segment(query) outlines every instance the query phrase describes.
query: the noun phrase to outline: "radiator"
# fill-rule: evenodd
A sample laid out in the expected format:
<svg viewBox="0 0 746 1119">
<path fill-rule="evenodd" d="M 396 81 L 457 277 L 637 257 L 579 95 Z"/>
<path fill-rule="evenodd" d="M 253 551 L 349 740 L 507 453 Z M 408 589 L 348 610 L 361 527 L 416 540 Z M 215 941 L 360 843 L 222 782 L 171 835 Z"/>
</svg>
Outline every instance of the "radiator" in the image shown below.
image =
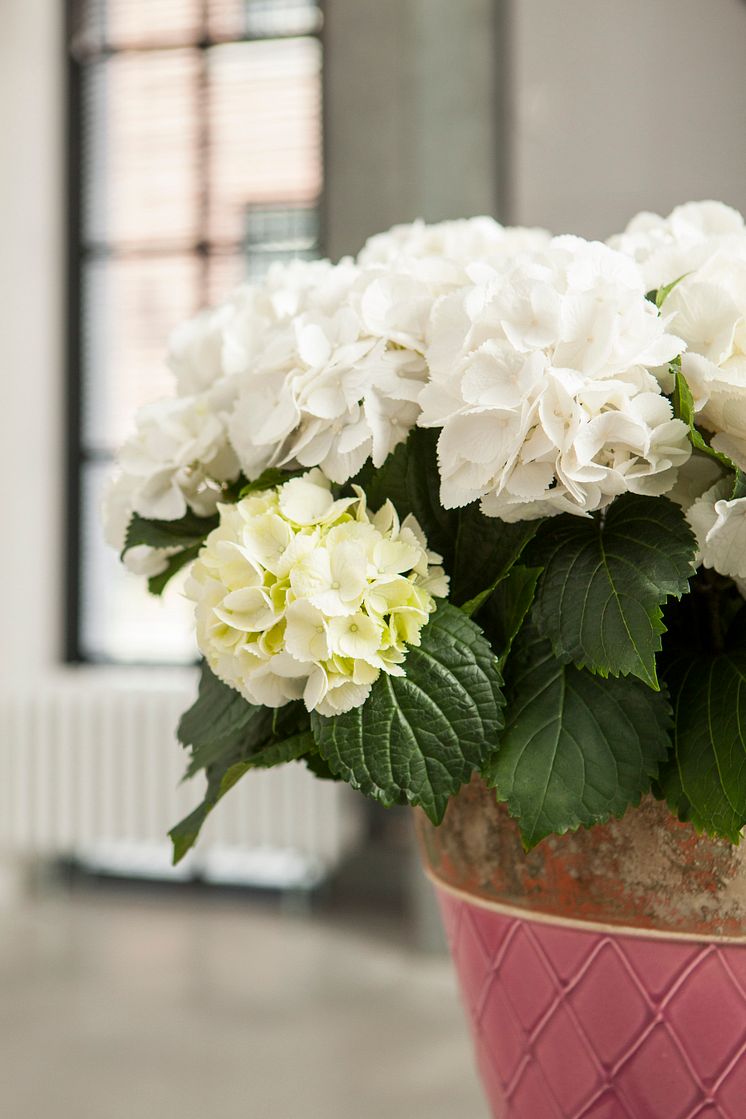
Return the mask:
<svg viewBox="0 0 746 1119">
<path fill-rule="evenodd" d="M 160 877 L 201 875 L 216 880 L 283 885 L 306 884 L 327 874 L 358 838 L 361 822 L 358 803 L 345 786 L 317 779 L 299 762 L 272 771 L 257 771 L 244 777 L 211 814 L 197 847 L 176 871 L 169 871 L 170 847 L 166 832 L 199 802 L 205 780 L 200 776 L 182 783 L 186 754 L 174 736 L 179 716 L 196 698 L 196 673 L 188 671 L 82 668 L 66 670 L 42 683 L 17 686 L 0 693 L 0 850 L 6 853 L 75 857 L 103 870 Z"/>
</svg>

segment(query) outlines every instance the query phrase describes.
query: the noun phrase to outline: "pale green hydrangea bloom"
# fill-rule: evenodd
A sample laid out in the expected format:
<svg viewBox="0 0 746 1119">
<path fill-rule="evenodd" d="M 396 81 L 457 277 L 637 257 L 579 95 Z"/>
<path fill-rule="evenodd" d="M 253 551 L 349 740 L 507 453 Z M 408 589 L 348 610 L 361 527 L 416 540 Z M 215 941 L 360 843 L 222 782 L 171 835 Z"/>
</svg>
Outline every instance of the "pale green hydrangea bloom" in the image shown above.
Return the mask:
<svg viewBox="0 0 746 1119">
<path fill-rule="evenodd" d="M 219 505 L 220 525 L 208 537 L 191 574 L 186 593 L 195 601 L 198 644 L 213 672 L 255 704 L 276 708 L 302 697 L 308 710 L 331 716 L 363 704 L 381 672 L 403 676 L 407 646 L 420 644 L 420 632 L 435 608 L 434 598 L 447 596 L 448 580 L 440 564 L 441 557 L 429 551 L 419 523 L 410 515 L 401 523 L 389 501 L 376 513 L 368 511 L 364 491 L 355 486 L 356 496 L 335 500 L 329 481 L 318 468 L 281 486 L 244 497 L 236 505 Z"/>
</svg>

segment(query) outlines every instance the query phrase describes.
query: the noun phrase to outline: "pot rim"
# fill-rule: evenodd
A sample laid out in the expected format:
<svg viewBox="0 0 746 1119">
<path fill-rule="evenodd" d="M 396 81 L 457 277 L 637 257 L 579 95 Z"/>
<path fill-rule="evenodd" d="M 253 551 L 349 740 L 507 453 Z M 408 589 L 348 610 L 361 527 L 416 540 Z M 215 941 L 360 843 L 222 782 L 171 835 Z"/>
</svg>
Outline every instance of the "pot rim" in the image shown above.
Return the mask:
<svg viewBox="0 0 746 1119">
<path fill-rule="evenodd" d="M 746 934 L 738 936 L 710 933 L 685 932 L 602 922 L 569 917 L 495 901 L 459 888 L 440 878 L 430 865 L 425 864 L 422 871 L 436 888 L 472 905 L 513 918 L 579 931 L 598 932 L 609 935 L 668 941 L 719 944 L 746 947 Z"/>
</svg>

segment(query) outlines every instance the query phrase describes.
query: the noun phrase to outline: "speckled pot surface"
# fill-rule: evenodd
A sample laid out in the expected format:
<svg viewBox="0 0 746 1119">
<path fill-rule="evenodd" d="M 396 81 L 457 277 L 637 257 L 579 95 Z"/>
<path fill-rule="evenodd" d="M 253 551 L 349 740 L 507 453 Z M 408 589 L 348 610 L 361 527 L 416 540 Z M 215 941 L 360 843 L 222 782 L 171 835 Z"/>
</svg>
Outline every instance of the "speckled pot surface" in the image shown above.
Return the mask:
<svg viewBox="0 0 746 1119">
<path fill-rule="evenodd" d="M 651 799 L 612 824 L 545 841 L 527 855 L 522 848 L 516 825 L 476 779 L 453 800 L 443 824 L 436 829 L 418 815 L 418 830 L 428 873 L 435 883 L 477 1051 L 478 1065 L 495 1119 L 746 1119 L 746 844 L 739 849 L 697 835 Z"/>
</svg>

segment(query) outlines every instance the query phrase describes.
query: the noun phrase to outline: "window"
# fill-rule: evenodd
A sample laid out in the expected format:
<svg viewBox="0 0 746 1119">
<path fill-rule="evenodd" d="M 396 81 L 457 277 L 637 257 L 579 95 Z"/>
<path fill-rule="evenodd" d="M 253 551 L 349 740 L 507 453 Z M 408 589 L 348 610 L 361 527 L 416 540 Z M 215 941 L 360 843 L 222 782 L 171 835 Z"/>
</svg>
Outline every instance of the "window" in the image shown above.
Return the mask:
<svg viewBox="0 0 746 1119">
<path fill-rule="evenodd" d="M 116 449 L 129 432 L 135 408 L 171 390 L 171 379 L 163 358 L 170 329 L 205 305 L 220 301 L 243 277 L 258 278 L 273 260 L 319 255 L 321 182 L 321 7 L 312 0 L 85 0 L 70 6 L 71 235 L 69 657 L 74 660 L 183 662 L 194 658 L 189 607 L 175 590 L 162 601 L 149 597 L 140 580 L 125 573 L 101 538 L 99 511 L 102 487 Z"/>
</svg>

